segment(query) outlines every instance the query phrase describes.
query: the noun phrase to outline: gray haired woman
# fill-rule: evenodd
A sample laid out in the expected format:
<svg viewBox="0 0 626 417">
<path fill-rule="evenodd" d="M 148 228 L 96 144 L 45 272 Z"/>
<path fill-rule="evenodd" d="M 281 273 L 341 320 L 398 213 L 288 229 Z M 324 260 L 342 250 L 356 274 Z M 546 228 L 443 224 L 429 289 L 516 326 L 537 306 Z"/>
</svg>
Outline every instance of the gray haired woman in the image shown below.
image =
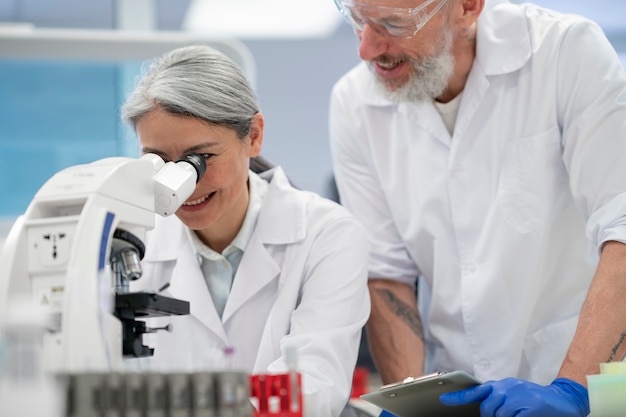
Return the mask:
<svg viewBox="0 0 626 417">
<path fill-rule="evenodd" d="M 172 217 L 156 217 L 155 228 L 148 233 L 143 261 L 144 279 L 136 281 L 136 289 L 153 289 L 169 282 L 168 292 L 171 296 L 190 301 L 191 315 L 164 319 L 166 323 L 174 323 L 172 333 L 162 332 L 149 335 L 155 351 L 152 358 L 132 359 L 147 369 L 174 370 L 214 370 L 224 348 L 234 347 L 233 366 L 252 374 L 287 372 L 286 349 L 296 348 L 298 371 L 302 373 L 305 416 L 338 416 L 348 401 L 359 346 L 361 330 L 368 317 L 370 308 L 367 287 L 368 246 L 363 228 L 344 208 L 313 193 L 293 188 L 279 166 L 258 174 L 250 170 L 250 160 L 260 155 L 264 134 L 264 119 L 253 90 L 239 68 L 225 55 L 207 46 L 190 46 L 175 50 L 156 60 L 141 79 L 123 107 L 123 117 L 135 130 L 143 153 L 155 153 L 168 162 L 193 153 L 201 155 L 206 162 L 206 172 L 191 196 Z M 149 325 L 158 326 L 160 318 L 153 318 Z"/>
</svg>

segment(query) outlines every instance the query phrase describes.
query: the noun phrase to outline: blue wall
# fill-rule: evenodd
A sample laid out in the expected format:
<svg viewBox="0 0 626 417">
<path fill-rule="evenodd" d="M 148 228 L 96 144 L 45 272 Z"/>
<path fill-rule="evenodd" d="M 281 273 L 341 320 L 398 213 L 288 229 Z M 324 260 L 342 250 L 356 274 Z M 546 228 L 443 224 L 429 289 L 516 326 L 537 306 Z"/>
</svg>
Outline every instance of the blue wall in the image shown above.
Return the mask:
<svg viewBox="0 0 626 417">
<path fill-rule="evenodd" d="M 0 114 L 0 189 L 5 198 L 0 208 L 0 215 L 13 216 L 21 213 L 42 183 L 61 168 L 123 153 L 118 111 L 120 96 L 117 90 L 119 65 L 112 63 L 56 62 L 0 60 Z"/>
<path fill-rule="evenodd" d="M 22 212 L 38 188 L 55 172 L 65 167 L 115 154 L 129 154 L 134 148 L 123 141 L 118 120 L 118 109 L 123 99 L 117 67 L 113 63 L 100 66 L 83 63 L 35 63 L 0 60 L 0 95 L 3 99 L 0 117 L 0 192 L 11 197 L 10 202 L 0 205 L 0 216 L 14 216 Z M 331 170 L 327 130 L 328 101 L 332 84 L 346 71 L 358 62 L 354 36 L 348 26 L 342 26 L 335 35 L 325 39 L 289 39 L 243 40 L 255 59 L 257 68 L 257 94 L 266 119 L 266 132 L 263 152 L 266 157 L 283 166 L 296 185 L 328 196 Z M 113 28 L 114 2 L 102 0 L 12 0 L 7 3 L 1 0 L 0 21 L 33 22 L 37 27 L 94 28 Z M 159 29 L 173 30 L 180 27 L 188 1 L 166 1 L 156 2 Z M 33 162 L 28 168 L 19 166 L 23 159 Z"/>
</svg>

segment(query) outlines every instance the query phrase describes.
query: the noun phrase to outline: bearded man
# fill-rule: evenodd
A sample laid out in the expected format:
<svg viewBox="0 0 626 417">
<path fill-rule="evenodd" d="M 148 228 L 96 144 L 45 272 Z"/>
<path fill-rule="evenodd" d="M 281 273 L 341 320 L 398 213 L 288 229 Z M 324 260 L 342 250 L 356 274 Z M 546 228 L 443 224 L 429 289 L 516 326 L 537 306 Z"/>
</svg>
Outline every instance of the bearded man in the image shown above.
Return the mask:
<svg viewBox="0 0 626 417">
<path fill-rule="evenodd" d="M 341 202 L 367 227 L 370 246 L 369 279 L 372 312 L 366 329 L 372 357 L 385 384 L 435 371 L 465 370 L 486 384 L 440 397 L 449 407 L 480 401 L 481 417 L 587 416 L 590 410 L 585 376 L 599 373 L 599 363 L 624 360 L 626 346 L 626 75 L 614 49 L 596 22 L 535 6 L 498 0 L 334 0 L 338 8 L 357 33 L 362 62 L 337 81 L 331 95 L 330 130 L 334 170 Z"/>
</svg>

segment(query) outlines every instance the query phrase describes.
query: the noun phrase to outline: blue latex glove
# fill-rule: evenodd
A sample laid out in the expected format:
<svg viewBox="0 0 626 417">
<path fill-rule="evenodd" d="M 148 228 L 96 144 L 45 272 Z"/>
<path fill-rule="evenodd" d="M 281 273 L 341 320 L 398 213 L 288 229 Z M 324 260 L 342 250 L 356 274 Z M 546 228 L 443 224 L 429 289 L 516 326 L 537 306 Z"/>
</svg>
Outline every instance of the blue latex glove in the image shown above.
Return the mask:
<svg viewBox="0 0 626 417">
<path fill-rule="evenodd" d="M 475 387 L 455 392 L 440 395 L 440 400 L 443 404 L 453 406 L 463 405 L 475 402 L 480 402 L 481 417 L 584 417 L 590 413 L 588 394 L 588 389 L 574 381 L 563 378 L 556 379 L 549 386 L 543 386 L 515 378 L 508 378 L 498 381 L 490 381 Z"/>
<path fill-rule="evenodd" d="M 395 415 L 391 413 L 386 410 L 384 410 L 380 413 L 379 417 L 396 417 Z"/>
</svg>

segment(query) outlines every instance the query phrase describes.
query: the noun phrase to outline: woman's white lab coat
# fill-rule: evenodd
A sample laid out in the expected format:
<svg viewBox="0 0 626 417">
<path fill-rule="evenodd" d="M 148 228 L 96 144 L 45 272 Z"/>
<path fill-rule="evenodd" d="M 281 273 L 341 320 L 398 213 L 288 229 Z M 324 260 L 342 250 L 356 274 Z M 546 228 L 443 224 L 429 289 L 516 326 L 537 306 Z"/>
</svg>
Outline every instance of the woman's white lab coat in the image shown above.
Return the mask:
<svg viewBox="0 0 626 417">
<path fill-rule="evenodd" d="M 170 332 L 162 331 L 144 336 L 144 343 L 155 349 L 153 358 L 131 359 L 144 369 L 164 371 L 191 371 L 219 369 L 224 366 L 221 351 L 226 346 L 234 346 L 233 367 L 252 373 L 283 372 L 287 370 L 285 346 L 296 346 L 298 354 L 298 367 L 303 376 L 305 416 L 338 416 L 349 397 L 362 328 L 369 315 L 369 298 L 367 290 L 367 264 L 368 248 L 364 230 L 344 208 L 317 195 L 292 188 L 282 170 L 276 167 L 267 173 L 270 183 L 253 233 L 240 263 L 221 321 L 216 312 L 196 256 L 184 226 L 176 216 L 156 219 L 156 226 L 147 236 L 146 254 L 142 262 L 144 276 L 137 282 L 142 289 L 155 291 L 168 282 L 170 286 L 162 294 L 190 302 L 191 315 L 148 319 L 148 326 L 153 327 L 171 323 L 174 329 Z"/>
</svg>

